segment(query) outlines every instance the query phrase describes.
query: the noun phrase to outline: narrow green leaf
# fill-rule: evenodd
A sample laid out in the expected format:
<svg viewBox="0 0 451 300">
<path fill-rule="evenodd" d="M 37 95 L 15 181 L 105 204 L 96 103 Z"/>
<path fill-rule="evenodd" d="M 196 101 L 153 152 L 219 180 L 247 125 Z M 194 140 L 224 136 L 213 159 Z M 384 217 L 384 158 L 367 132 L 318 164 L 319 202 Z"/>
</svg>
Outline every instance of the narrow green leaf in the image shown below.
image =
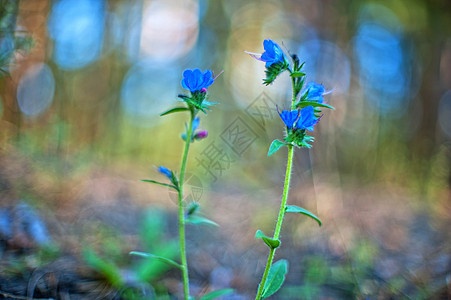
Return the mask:
<svg viewBox="0 0 451 300">
<path fill-rule="evenodd" d="M 173 260 L 160 256 L 149 253 L 134 251 L 132 251 L 128 254 L 133 255 L 156 259 L 176 267 L 180 269 L 183 269 L 182 265 L 181 265 Z"/>
<path fill-rule="evenodd" d="M 312 213 L 305 209 L 294 205 L 287 205 L 285 209 L 285 212 L 288 213 L 300 213 L 308 216 L 312 218 L 318 222 L 319 226 L 323 225 L 322 224 L 321 220 L 316 216 Z"/>
<path fill-rule="evenodd" d="M 275 249 L 280 246 L 280 240 L 271 238 L 265 235 L 261 230 L 257 230 L 256 235 L 255 233 L 255 238 L 261 238 L 271 249 Z"/>
<path fill-rule="evenodd" d="M 215 222 L 213 221 L 203 217 L 196 215 L 190 215 L 184 220 L 188 223 L 195 224 L 195 225 L 202 224 L 216 226 L 220 226 Z"/>
<path fill-rule="evenodd" d="M 119 267 L 112 262 L 108 260 L 104 259 L 97 255 L 97 253 L 90 249 L 83 249 L 82 254 L 84 259 L 88 265 L 96 270 L 102 274 L 112 285 L 116 287 L 120 287 L 123 285 L 124 281 L 121 274 Z"/>
<path fill-rule="evenodd" d="M 204 295 L 198 300 L 209 300 L 214 299 L 219 297 L 233 292 L 235 290 L 228 288 L 230 289 L 224 289 L 213 291 Z"/>
<path fill-rule="evenodd" d="M 175 189 L 177 192 L 178 190 L 179 189 L 175 186 L 170 184 L 163 183 L 153 180 L 142 179 L 139 181 L 145 182 L 152 183 L 168 187 Z"/>
<path fill-rule="evenodd" d="M 187 107 L 175 107 L 177 108 L 173 108 L 166 111 L 160 114 L 160 116 L 164 116 L 170 114 L 178 112 L 187 111 L 189 111 L 189 108 Z"/>
<path fill-rule="evenodd" d="M 289 75 L 292 77 L 301 77 L 306 75 L 305 73 L 301 72 L 293 72 Z"/>
<path fill-rule="evenodd" d="M 262 299 L 266 298 L 272 295 L 279 290 L 285 280 L 285 276 L 288 271 L 288 266 L 289 264 L 287 260 L 283 259 L 273 264 L 270 269 L 267 280 L 264 287 L 262 295 Z"/>
<path fill-rule="evenodd" d="M 301 108 L 301 109 L 308 106 L 318 107 L 322 107 L 332 109 L 334 110 L 335 108 L 329 105 L 322 103 L 321 103 L 314 101 L 301 101 L 297 103 L 296 108 Z"/>
<path fill-rule="evenodd" d="M 282 146 L 287 145 L 288 145 L 287 143 L 280 141 L 276 139 L 271 144 L 269 148 L 268 155 L 266 156 L 270 156 L 280 149 Z"/>
</svg>

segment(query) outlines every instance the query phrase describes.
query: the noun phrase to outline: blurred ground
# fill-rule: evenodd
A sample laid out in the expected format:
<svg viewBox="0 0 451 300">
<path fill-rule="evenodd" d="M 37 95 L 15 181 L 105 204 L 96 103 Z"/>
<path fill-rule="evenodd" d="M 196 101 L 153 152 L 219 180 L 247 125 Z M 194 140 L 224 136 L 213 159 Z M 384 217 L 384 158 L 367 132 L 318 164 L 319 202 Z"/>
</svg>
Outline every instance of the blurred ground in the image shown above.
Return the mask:
<svg viewBox="0 0 451 300">
<path fill-rule="evenodd" d="M 177 237 L 175 206 L 165 189 L 132 180 L 134 172 L 101 169 L 89 174 L 86 178 L 75 178 L 69 186 L 39 183 L 42 200 L 37 206 L 24 197 L 21 201 L 17 195 L 2 195 L 5 204 L 0 211 L 1 253 L 1 266 L 0 290 L 4 295 L 11 294 L 39 298 L 74 299 L 126 299 L 154 293 L 173 295 L 163 299 L 176 299 L 182 287 L 178 271 L 160 267 L 141 270 L 142 258 L 130 257 L 129 250 L 148 251 L 155 250 L 176 256 L 176 250 L 170 249 Z M 294 186 L 291 191 L 290 203 L 302 206 L 316 212 L 323 222 L 322 228 L 312 220 L 302 216 L 288 215 L 282 231 L 282 246 L 277 253 L 276 259 L 286 258 L 290 263 L 290 270 L 284 287 L 272 299 L 448 299 L 450 295 L 449 276 L 451 268 L 450 231 L 451 210 L 448 191 L 443 189 L 441 197 L 433 200 L 435 209 L 405 189 L 388 185 L 356 186 L 336 186 L 331 178 L 320 176 L 322 181 L 310 189 L 306 183 Z M 255 230 L 260 229 L 267 233 L 272 233 L 281 187 L 255 190 L 237 188 L 233 181 L 227 181 L 204 190 L 202 212 L 221 227 L 188 225 L 188 254 L 191 271 L 192 293 L 201 294 L 211 289 L 233 287 L 237 293 L 225 299 L 251 299 L 264 266 L 267 248 L 261 241 L 254 239 Z M 2 184 L 10 187 L 12 175 L 21 176 L 22 181 L 44 180 L 30 170 L 24 172 L 27 161 L 10 157 L 2 162 Z M 70 193 L 76 191 L 69 204 L 56 201 L 60 193 Z M 153 287 L 140 280 L 145 272 L 154 274 L 147 275 Z"/>
</svg>

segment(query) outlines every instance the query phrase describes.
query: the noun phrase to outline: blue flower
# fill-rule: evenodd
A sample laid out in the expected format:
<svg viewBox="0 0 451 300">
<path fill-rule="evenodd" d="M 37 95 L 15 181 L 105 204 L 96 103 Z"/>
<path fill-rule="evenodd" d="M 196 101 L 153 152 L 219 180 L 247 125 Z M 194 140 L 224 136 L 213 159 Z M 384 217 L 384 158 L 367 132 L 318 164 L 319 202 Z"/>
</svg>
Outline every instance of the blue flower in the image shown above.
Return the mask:
<svg viewBox="0 0 451 300">
<path fill-rule="evenodd" d="M 168 178 L 172 181 L 172 170 L 171 172 L 168 168 L 161 166 L 160 165 L 157 169 L 157 170 Z"/>
<path fill-rule="evenodd" d="M 295 110 L 291 111 L 285 111 L 279 112 L 279 114 L 285 124 L 288 128 L 289 129 L 291 129 L 296 121 L 299 117 L 300 112 L 298 110 Z"/>
<path fill-rule="evenodd" d="M 295 127 L 298 129 L 305 129 L 310 131 L 314 130 L 313 126 L 319 121 L 319 118 L 315 117 L 314 113 L 314 109 L 313 106 L 307 106 L 301 110 L 299 119 L 298 119 Z"/>
<path fill-rule="evenodd" d="M 279 45 L 273 42 L 272 40 L 268 39 L 269 40 L 264 40 L 263 44 L 265 52 L 261 55 L 261 60 L 265 62 L 266 62 L 265 67 L 268 67 L 275 63 L 282 62 L 282 64 L 285 60 L 285 58 L 283 52 Z"/>
<path fill-rule="evenodd" d="M 199 127 L 200 121 L 199 117 L 197 117 L 193 120 L 192 125 L 192 131 L 194 132 Z"/>
<path fill-rule="evenodd" d="M 267 68 L 274 64 L 279 62 L 284 63 L 285 61 L 285 57 L 283 52 L 279 45 L 275 43 L 272 40 L 268 39 L 264 40 L 263 44 L 265 52 L 264 51 L 261 55 L 258 53 L 254 53 L 246 51 L 244 52 L 249 54 L 254 58 L 261 61 L 266 62 L 265 67 Z"/>
<path fill-rule="evenodd" d="M 208 87 L 214 83 L 213 73 L 209 69 L 203 72 L 199 69 L 190 70 L 188 69 L 183 72 L 183 78 L 181 82 L 182 86 L 193 93 L 199 91 L 205 92 Z"/>
<path fill-rule="evenodd" d="M 309 82 L 306 86 L 303 92 L 303 97 L 304 97 L 310 101 L 315 101 L 319 103 L 323 103 L 324 101 L 323 95 L 329 94 L 332 91 L 325 92 L 325 89 L 323 85 L 315 82 Z"/>
</svg>

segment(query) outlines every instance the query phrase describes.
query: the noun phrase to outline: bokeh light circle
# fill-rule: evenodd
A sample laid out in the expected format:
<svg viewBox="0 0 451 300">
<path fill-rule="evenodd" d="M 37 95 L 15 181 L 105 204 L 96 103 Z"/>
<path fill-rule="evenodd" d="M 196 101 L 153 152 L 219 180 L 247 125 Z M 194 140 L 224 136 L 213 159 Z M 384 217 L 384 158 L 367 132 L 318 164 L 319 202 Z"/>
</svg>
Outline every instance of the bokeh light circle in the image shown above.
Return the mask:
<svg viewBox="0 0 451 300">
<path fill-rule="evenodd" d="M 306 82 L 313 81 L 323 84 L 327 90 L 333 90 L 334 95 L 346 92 L 349 87 L 351 75 L 351 70 L 349 58 L 337 45 L 332 42 L 316 39 L 302 43 L 297 53 L 299 54 L 301 61 L 306 62 L 303 70 L 307 75 Z"/>
<path fill-rule="evenodd" d="M 60 0 L 53 3 L 48 23 L 49 34 L 55 40 L 54 53 L 54 60 L 62 69 L 73 70 L 81 68 L 97 60 L 100 56 L 103 44 L 104 22 L 104 6 L 103 1 L 91 0 L 80 0 L 76 1 L 70 0 Z"/>
<path fill-rule="evenodd" d="M 23 114 L 31 117 L 40 115 L 42 113 L 49 107 L 53 100 L 55 89 L 55 81 L 52 70 L 44 63 L 37 63 L 28 68 L 20 80 L 17 90 L 17 99 L 19 107 Z"/>
<path fill-rule="evenodd" d="M 156 121 L 153 117 L 157 117 L 175 101 L 177 95 L 176 91 L 180 89 L 181 72 L 173 68 L 169 68 L 156 64 L 151 60 L 145 60 L 137 63 L 128 71 L 123 81 L 121 89 L 121 104 L 127 116 L 132 120 L 134 124 L 143 127 L 147 127 Z"/>
</svg>

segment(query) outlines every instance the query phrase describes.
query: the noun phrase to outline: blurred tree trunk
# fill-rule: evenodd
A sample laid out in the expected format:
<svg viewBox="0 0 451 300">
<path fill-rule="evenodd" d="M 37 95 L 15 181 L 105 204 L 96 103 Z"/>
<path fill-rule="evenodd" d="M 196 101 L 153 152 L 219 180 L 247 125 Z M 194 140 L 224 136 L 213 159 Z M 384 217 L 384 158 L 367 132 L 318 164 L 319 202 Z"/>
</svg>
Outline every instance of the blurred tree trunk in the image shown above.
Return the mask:
<svg viewBox="0 0 451 300">
<path fill-rule="evenodd" d="M 2 103 L 1 112 L 2 133 L 1 138 L 2 145 L 9 137 L 18 134 L 21 120 L 16 99 L 16 83 L 12 77 L 6 76 L 3 73 L 0 75 L 4 76 L 0 79 L 0 95 Z M 2 62 L 2 70 L 9 71 L 11 62 L 14 56 L 14 38 L 16 27 L 16 23 L 19 6 L 19 1 L 15 0 L 1 0 L 0 5 L 0 39 Z"/>
<path fill-rule="evenodd" d="M 411 158 L 413 162 L 419 162 L 418 167 L 416 171 L 418 175 L 422 177 L 424 184 L 421 191 L 425 192 L 425 186 L 432 171 L 431 166 L 431 160 L 437 152 L 441 142 L 436 134 L 438 121 L 438 112 L 439 102 L 444 91 L 440 83 L 440 66 L 441 54 L 446 41 L 445 37 L 449 35 L 449 12 L 451 8 L 450 1 L 428 1 L 424 4 L 428 14 L 429 25 L 419 38 L 422 42 L 417 42 L 418 47 L 422 53 L 422 64 L 424 67 L 422 75 L 422 83 L 419 93 L 423 112 L 420 126 L 411 142 L 412 156 Z"/>
</svg>

